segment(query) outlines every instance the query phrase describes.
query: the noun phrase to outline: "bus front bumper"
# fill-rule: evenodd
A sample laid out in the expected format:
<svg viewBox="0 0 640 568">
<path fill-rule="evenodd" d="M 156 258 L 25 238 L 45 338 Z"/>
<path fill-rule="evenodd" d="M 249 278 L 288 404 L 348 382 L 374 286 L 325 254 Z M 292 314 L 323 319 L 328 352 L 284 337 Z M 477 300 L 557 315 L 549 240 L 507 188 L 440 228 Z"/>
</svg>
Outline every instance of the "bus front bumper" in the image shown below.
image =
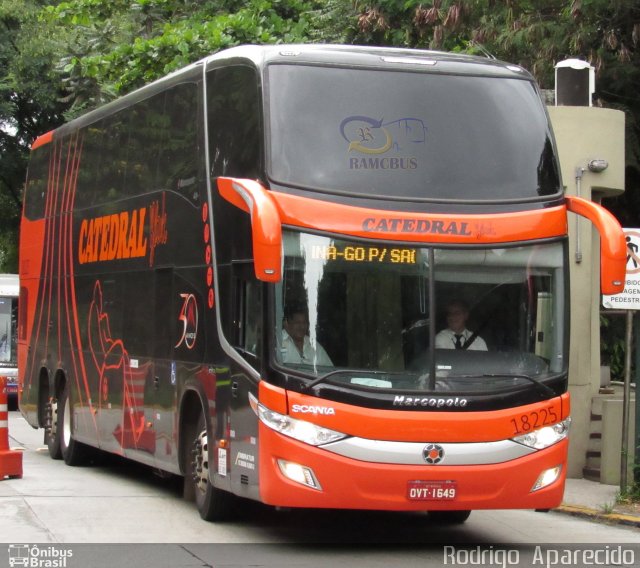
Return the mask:
<svg viewBox="0 0 640 568">
<path fill-rule="evenodd" d="M 561 502 L 564 491 L 568 440 L 564 439 L 551 447 L 503 463 L 476 465 L 403 465 L 362 461 L 339 455 L 286 437 L 260 424 L 259 476 L 261 501 L 271 505 L 287 507 L 388 510 L 401 511 L 500 509 L 547 509 L 557 507 Z M 555 470 L 556 474 L 548 485 L 533 492 L 533 487 L 543 474 Z"/>
</svg>

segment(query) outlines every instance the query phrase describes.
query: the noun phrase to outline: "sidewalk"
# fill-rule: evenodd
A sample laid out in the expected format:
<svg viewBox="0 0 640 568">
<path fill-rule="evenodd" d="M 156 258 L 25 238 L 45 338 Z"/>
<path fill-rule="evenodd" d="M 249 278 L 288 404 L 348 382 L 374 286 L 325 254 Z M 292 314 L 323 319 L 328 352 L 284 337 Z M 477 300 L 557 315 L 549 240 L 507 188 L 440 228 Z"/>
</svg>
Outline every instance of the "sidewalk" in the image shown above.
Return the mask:
<svg viewBox="0 0 640 568">
<path fill-rule="evenodd" d="M 561 506 L 553 510 L 560 512 L 592 519 L 596 521 L 633 526 L 640 528 L 640 504 L 617 504 L 616 500 L 619 493 L 619 486 L 607 485 L 583 479 L 566 479 L 565 492 Z"/>
</svg>

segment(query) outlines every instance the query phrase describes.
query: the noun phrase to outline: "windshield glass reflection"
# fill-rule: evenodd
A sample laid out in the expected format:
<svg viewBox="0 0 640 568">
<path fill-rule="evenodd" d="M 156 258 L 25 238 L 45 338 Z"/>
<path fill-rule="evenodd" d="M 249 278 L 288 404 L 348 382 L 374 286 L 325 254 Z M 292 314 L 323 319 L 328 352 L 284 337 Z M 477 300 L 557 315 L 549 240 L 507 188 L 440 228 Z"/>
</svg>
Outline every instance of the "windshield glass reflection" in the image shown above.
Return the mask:
<svg viewBox="0 0 640 568">
<path fill-rule="evenodd" d="M 564 306 L 563 245 L 559 243 L 496 249 L 435 249 L 362 243 L 287 231 L 284 236 L 284 276 L 275 293 L 276 333 L 275 362 L 317 380 L 326 375 L 326 381 L 366 388 L 473 392 L 527 385 L 565 370 L 563 315 Z"/>
</svg>

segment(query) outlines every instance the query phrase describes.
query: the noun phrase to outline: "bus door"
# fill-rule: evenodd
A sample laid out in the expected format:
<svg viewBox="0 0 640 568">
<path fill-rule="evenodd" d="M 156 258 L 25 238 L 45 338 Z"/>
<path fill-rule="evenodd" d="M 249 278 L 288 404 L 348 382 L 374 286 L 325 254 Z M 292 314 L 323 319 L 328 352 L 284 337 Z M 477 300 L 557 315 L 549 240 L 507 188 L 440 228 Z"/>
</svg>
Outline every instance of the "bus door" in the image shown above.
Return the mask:
<svg viewBox="0 0 640 568">
<path fill-rule="evenodd" d="M 242 362 L 231 360 L 230 367 L 229 412 L 230 460 L 229 467 L 231 489 L 235 494 L 257 498 L 258 480 L 258 422 L 256 414 L 249 405 L 249 393 L 258 398 L 258 376 L 262 367 L 264 307 L 263 298 L 263 284 L 255 278 L 255 270 L 252 262 L 234 263 L 232 270 L 233 275 L 234 319 L 233 342 L 235 351 L 241 355 Z"/>
</svg>

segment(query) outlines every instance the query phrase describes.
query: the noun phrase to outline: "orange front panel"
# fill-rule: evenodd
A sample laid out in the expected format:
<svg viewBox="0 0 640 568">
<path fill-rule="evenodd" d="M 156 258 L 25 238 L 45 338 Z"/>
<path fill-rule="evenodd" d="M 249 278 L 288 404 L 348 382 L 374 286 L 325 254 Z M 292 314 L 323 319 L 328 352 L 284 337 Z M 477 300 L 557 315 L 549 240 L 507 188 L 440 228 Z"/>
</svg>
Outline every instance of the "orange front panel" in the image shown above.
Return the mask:
<svg viewBox="0 0 640 568">
<path fill-rule="evenodd" d="M 304 420 L 350 435 L 370 439 L 412 442 L 481 442 L 507 439 L 532 429 L 559 422 L 569 415 L 569 394 L 545 402 L 489 412 L 450 411 L 418 410 L 373 410 L 321 399 L 288 391 L 289 413 L 293 418 Z M 462 396 L 439 396 L 409 397 L 404 394 L 404 401 L 416 398 L 420 409 L 420 404 L 441 401 L 461 404 Z"/>
<path fill-rule="evenodd" d="M 283 224 L 322 231 L 327 229 L 326 219 L 331 219 L 331 232 L 365 238 L 400 241 L 457 244 L 494 244 L 565 236 L 567 232 L 567 215 L 565 205 L 544 209 L 496 214 L 433 214 L 398 212 L 349 206 L 276 192 L 272 192 Z"/>
<path fill-rule="evenodd" d="M 552 508 L 560 504 L 564 490 L 565 467 L 558 479 L 546 488 L 531 494 L 531 489 L 542 471 L 566 463 L 568 443 L 566 439 L 551 447 L 522 458 L 499 464 L 464 466 L 407 466 L 365 462 L 343 457 L 321 449 L 303 444 L 279 434 L 260 423 L 259 439 L 260 492 L 261 500 L 270 505 L 292 507 L 418 511 L 422 510 L 463 509 Z M 458 490 L 454 500 L 424 501 L 410 500 L 407 495 L 408 482 L 417 480 L 454 480 Z M 282 475 L 277 464 L 277 458 L 289 460 L 312 469 L 322 489 L 315 490 L 289 480 Z"/>
<path fill-rule="evenodd" d="M 271 410 L 278 412 L 282 414 L 287 414 L 287 391 L 283 389 L 270 384 L 265 381 L 261 381 L 259 384 L 259 399 L 262 404 Z"/>
</svg>

